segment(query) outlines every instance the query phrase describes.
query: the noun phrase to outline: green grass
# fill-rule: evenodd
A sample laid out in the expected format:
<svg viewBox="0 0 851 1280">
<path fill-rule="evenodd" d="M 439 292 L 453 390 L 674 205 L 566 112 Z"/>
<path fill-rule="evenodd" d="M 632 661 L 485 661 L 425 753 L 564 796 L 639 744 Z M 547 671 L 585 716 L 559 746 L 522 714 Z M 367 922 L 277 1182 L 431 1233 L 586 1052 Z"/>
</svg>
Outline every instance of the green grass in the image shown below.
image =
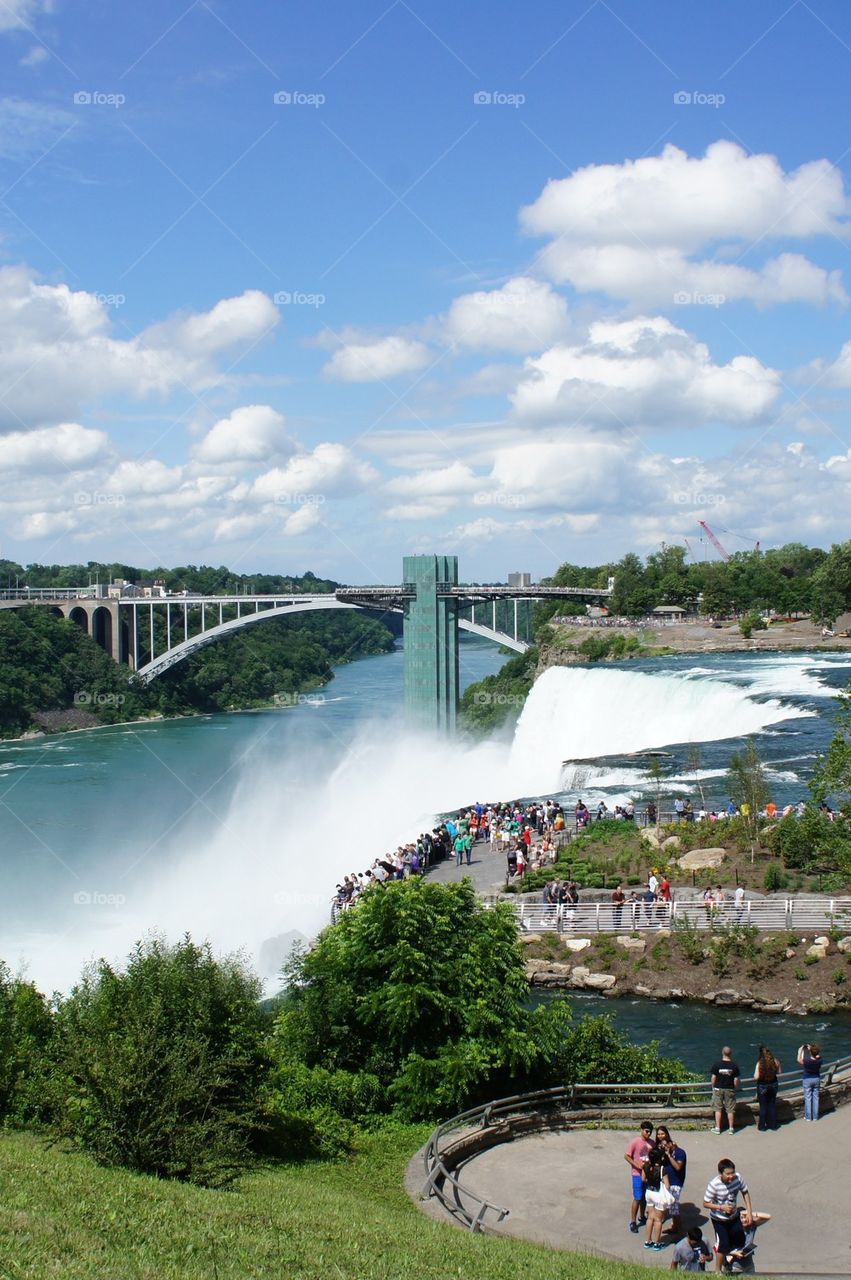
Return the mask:
<svg viewBox="0 0 851 1280">
<path fill-rule="evenodd" d="M 47 1146 L 31 1134 L 0 1134 L 0 1280 L 336 1280 L 518 1280 L 638 1280 L 647 1275 L 643 1268 L 558 1252 L 523 1242 L 480 1236 L 429 1220 L 410 1200 L 403 1189 L 404 1171 L 411 1154 L 424 1141 L 427 1129 L 408 1127 L 379 1132 L 364 1139 L 362 1149 L 348 1161 L 264 1169 L 242 1178 L 233 1190 L 210 1191 L 98 1167 L 88 1157 Z"/>
</svg>

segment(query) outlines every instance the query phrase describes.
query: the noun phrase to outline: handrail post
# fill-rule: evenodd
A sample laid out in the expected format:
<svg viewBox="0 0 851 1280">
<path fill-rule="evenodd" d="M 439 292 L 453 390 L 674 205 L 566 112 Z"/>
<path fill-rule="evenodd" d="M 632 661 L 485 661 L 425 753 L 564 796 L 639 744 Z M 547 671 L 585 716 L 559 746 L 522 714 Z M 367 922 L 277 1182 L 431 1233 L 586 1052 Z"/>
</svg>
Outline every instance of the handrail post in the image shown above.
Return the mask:
<svg viewBox="0 0 851 1280">
<path fill-rule="evenodd" d="M 596 905 L 596 932 L 600 933 L 600 924 L 601 904 L 598 902 Z"/>
</svg>

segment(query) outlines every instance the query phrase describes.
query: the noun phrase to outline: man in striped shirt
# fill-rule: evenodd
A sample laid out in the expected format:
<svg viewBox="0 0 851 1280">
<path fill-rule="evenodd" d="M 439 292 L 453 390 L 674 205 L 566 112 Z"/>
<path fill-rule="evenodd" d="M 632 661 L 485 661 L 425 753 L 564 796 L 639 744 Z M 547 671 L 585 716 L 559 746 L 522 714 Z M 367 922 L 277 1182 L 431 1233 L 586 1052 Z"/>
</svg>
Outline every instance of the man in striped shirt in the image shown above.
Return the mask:
<svg viewBox="0 0 851 1280">
<path fill-rule="evenodd" d="M 721 1270 L 727 1255 L 738 1249 L 743 1248 L 746 1242 L 744 1227 L 750 1225 L 753 1217 L 753 1209 L 748 1187 L 736 1170 L 734 1163 L 728 1159 L 722 1159 L 718 1165 L 718 1176 L 712 1179 L 705 1190 L 704 1208 L 708 1210 L 716 1233 L 716 1271 Z M 744 1203 L 744 1215 L 737 1202 L 740 1192 Z"/>
</svg>

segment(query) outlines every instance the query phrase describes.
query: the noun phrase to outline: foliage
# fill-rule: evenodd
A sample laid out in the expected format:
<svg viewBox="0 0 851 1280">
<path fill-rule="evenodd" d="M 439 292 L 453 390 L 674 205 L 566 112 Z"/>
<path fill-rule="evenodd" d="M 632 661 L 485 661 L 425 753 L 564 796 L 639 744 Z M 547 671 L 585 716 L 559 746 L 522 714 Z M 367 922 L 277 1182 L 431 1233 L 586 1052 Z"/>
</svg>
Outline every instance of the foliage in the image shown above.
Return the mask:
<svg viewBox="0 0 851 1280">
<path fill-rule="evenodd" d="M 742 751 L 733 753 L 730 759 L 727 783 L 729 793 L 736 806 L 740 809 L 742 818 L 752 840 L 757 840 L 759 829 L 759 815 L 770 799 L 771 791 L 764 767 L 761 761 L 754 739 L 750 738 Z"/>
<path fill-rule="evenodd" d="M 826 753 L 818 758 L 810 785 L 810 791 L 814 801 L 818 804 L 826 801 L 831 795 L 842 810 L 851 813 L 851 684 L 838 694 L 838 707 L 835 718 L 836 728 Z"/>
<path fill-rule="evenodd" d="M 518 717 L 534 681 L 538 657 L 538 649 L 530 648 L 525 652 L 509 659 L 498 672 L 468 686 L 461 698 L 460 707 L 461 720 L 468 727 L 480 732 L 489 731 L 508 721 L 512 721 Z"/>
<path fill-rule="evenodd" d="M 236 958 L 217 962 L 207 946 L 196 946 L 188 937 L 173 948 L 157 940 L 137 945 L 122 972 L 102 961 L 85 976 L 59 1008 L 57 1016 L 57 1055 L 53 1102 L 57 1127 L 104 1163 L 208 1186 L 225 1183 L 249 1164 L 251 1144 L 260 1122 L 258 1093 L 263 1063 L 263 1018 L 258 1003 L 261 987 Z"/>
<path fill-rule="evenodd" d="M 754 631 L 766 629 L 766 623 L 761 614 L 755 612 L 751 612 L 742 617 L 739 623 L 739 630 L 744 638 L 750 639 Z"/>
<path fill-rule="evenodd" d="M 565 1055 L 571 1067 L 563 1082 L 637 1083 L 644 1082 L 668 1083 L 686 1080 L 689 1076 L 680 1061 L 662 1055 L 658 1040 L 642 1046 L 631 1044 L 615 1027 L 609 1015 L 584 1018 L 573 1027 L 565 1040 Z"/>
<path fill-rule="evenodd" d="M 267 1076 L 263 1091 L 264 1104 L 276 1148 L 286 1150 L 291 1157 L 327 1158 L 337 1156 L 352 1149 L 360 1126 L 370 1125 L 378 1114 L 387 1110 L 384 1090 L 377 1077 L 366 1072 L 331 1071 L 321 1066 L 309 1066 L 292 1057 L 279 1028 L 270 1045 L 270 1055 L 275 1065 Z"/>
<path fill-rule="evenodd" d="M 766 869 L 764 880 L 764 887 L 767 892 L 773 892 L 782 890 L 787 888 L 788 878 L 783 870 L 775 863 L 771 863 Z"/>
<path fill-rule="evenodd" d="M 11 977 L 8 967 L 0 961 L 0 1121 L 14 1125 L 36 1124 L 44 1118 L 46 1075 L 53 1029 L 51 1014 L 44 998 L 31 983 Z"/>
<path fill-rule="evenodd" d="M 638 657 L 651 651 L 644 648 L 637 637 L 616 632 L 612 633 L 604 633 L 588 635 L 578 646 L 578 652 L 592 661 L 607 659 L 618 659 L 630 657 Z"/>
<path fill-rule="evenodd" d="M 672 936 L 680 948 L 689 963 L 696 966 L 702 963 L 705 955 L 706 943 L 702 932 L 697 925 L 683 915 L 676 918 L 673 925 Z"/>
<path fill-rule="evenodd" d="M 836 872 L 848 876 L 851 871 L 851 819 L 841 818 L 831 821 L 826 814 L 809 804 L 800 816 L 789 814 L 777 824 L 770 836 L 772 850 L 782 858 L 785 867 L 809 873 L 817 869 L 828 872 Z"/>
</svg>

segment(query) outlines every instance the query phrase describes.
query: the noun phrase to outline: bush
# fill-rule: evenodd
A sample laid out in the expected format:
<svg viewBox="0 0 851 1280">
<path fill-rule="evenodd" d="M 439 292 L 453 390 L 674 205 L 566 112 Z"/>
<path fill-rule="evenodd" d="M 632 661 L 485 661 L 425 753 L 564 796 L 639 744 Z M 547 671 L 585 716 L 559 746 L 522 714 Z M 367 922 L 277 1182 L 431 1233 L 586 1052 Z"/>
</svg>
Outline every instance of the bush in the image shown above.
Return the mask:
<svg viewBox="0 0 851 1280">
<path fill-rule="evenodd" d="M 757 612 L 751 612 L 743 617 L 739 623 L 739 628 L 743 637 L 749 639 L 754 631 L 766 629 L 766 623 L 764 618 Z"/>
<path fill-rule="evenodd" d="M 375 1115 L 388 1110 L 386 1095 L 377 1077 L 365 1072 L 330 1071 L 322 1067 L 312 1067 L 288 1057 L 286 1043 L 276 1043 L 273 1037 L 272 1053 L 278 1063 L 270 1074 L 264 1093 L 265 1105 L 277 1148 L 285 1148 L 290 1155 L 298 1157 L 334 1157 L 351 1150 L 359 1124 L 367 1127 Z"/>
<path fill-rule="evenodd" d="M 259 1005 L 260 983 L 235 959 L 216 961 L 207 946 L 199 947 L 188 938 L 172 948 L 157 940 L 137 945 L 122 973 L 101 960 L 59 1008 L 55 1109 L 57 1127 L 104 1163 L 208 1186 L 223 1185 L 248 1165 L 260 1124 L 259 1091 L 264 1023 Z"/>
<path fill-rule="evenodd" d="M 782 890 L 786 888 L 788 883 L 788 878 L 782 868 L 775 863 L 771 863 L 766 869 L 764 880 L 764 887 L 767 892 L 772 892 Z"/>
<path fill-rule="evenodd" d="M 8 1124 L 19 1125 L 37 1123 L 46 1118 L 46 1089 L 49 1072 L 49 1052 L 53 1031 L 51 1014 L 43 997 L 32 984 L 11 978 L 7 965 L 0 962 L 0 1120 Z"/>
</svg>

